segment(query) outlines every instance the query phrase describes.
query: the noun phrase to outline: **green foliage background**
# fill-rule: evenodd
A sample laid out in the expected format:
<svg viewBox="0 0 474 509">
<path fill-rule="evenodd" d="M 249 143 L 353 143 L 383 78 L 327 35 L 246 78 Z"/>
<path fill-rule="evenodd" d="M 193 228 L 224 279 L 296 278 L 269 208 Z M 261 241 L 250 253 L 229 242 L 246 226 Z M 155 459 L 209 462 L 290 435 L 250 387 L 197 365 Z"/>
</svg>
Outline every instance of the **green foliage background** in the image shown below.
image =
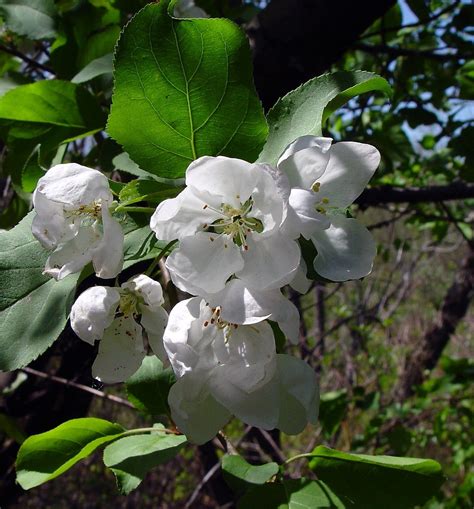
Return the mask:
<svg viewBox="0 0 474 509">
<path fill-rule="evenodd" d="M 440 493 L 424 506 L 428 509 L 471 509 L 474 503 L 473 364 L 474 321 L 469 314 L 457 328 L 441 358 L 409 398 L 397 398 L 395 390 L 417 346 L 438 318 L 438 311 L 459 267 L 459 260 L 473 249 L 472 199 L 384 202 L 383 189 L 420 189 L 457 184 L 468 186 L 474 182 L 473 121 L 474 69 L 472 49 L 473 7 L 466 1 L 412 0 L 398 4 L 370 27 L 330 70 L 362 70 L 380 74 L 394 89 L 390 103 L 382 94 L 362 94 L 365 80 L 345 86 L 347 102 L 321 104 L 324 133 L 338 140 L 357 140 L 376 145 L 382 154 L 382 165 L 371 184 L 383 196 L 375 208 L 361 204 L 358 214 L 371 228 L 380 246 L 374 272 L 367 280 L 340 285 L 317 283 L 306 297 L 290 296 L 301 309 L 306 346 L 293 352 L 307 359 L 321 373 L 322 395 L 320 424 L 298 437 L 280 437 L 285 458 L 320 445 L 360 453 L 431 457 L 441 462 L 448 479 Z M 114 190 L 124 203 L 156 202 L 177 193 L 179 183 L 166 180 L 182 177 L 189 158 L 211 152 L 256 159 L 265 141 L 268 129 L 255 92 L 246 94 L 252 79 L 244 33 L 224 20 L 219 26 L 233 42 L 237 59 L 231 87 L 224 84 L 202 110 L 192 101 L 193 87 L 205 87 L 211 64 L 191 79 L 196 62 L 204 57 L 196 43 L 203 35 L 220 50 L 212 56 L 228 66 L 211 20 L 200 20 L 199 31 L 168 17 L 159 31 L 173 37 L 177 26 L 190 54 L 180 55 L 180 47 L 171 38 L 164 65 L 182 57 L 182 90 L 155 90 L 146 70 L 157 63 L 152 50 L 134 52 L 133 45 L 141 47 L 145 27 L 140 25 L 115 48 L 121 29 L 147 2 L 114 0 L 0 0 L 3 29 L 0 46 L 0 137 L 3 143 L 1 173 L 0 228 L 9 230 L 21 220 L 27 225 L 32 192 L 43 171 L 63 159 L 102 169 L 116 184 Z M 74 503 L 82 507 L 131 506 L 150 507 L 183 507 L 209 468 L 190 446 L 163 467 L 154 470 L 128 499 L 116 498 L 112 475 L 90 459 L 58 480 L 21 497 L 12 507 L 37 507 L 41 500 L 56 500 L 55 505 L 69 507 Z M 314 500 L 323 490 L 337 508 L 338 496 L 324 486 L 324 473 L 314 484 L 314 461 L 303 459 L 289 465 L 290 474 L 310 479 L 274 485 L 272 497 L 280 503 L 293 491 Z M 298 102 L 302 112 L 310 113 L 309 101 L 320 101 L 313 91 L 306 97 L 304 87 L 276 105 L 269 114 L 270 136 L 263 155 L 274 159 L 286 143 L 274 129 L 290 122 L 286 102 Z M 156 255 L 163 246 L 155 244 L 142 217 L 127 224 L 126 258 L 128 266 Z M 150 420 L 125 407 L 98 399 L 90 406 L 89 415 L 119 422 L 130 428 L 146 425 Z M 26 277 L 17 284 L 4 278 L 2 282 L 13 294 L 1 295 L 2 310 L 32 290 L 41 294 L 37 302 L 51 297 L 46 280 Z M 197 2 L 213 15 L 223 15 L 241 24 L 251 19 L 264 5 L 260 2 L 235 7 L 224 1 Z M 153 101 L 179 101 L 202 119 L 197 127 L 186 118 L 170 118 L 146 122 Z M 145 473 L 117 458 L 107 457 L 124 491 L 137 485 Z M 5 442 L 23 439 L 25 422 L 1 410 L 0 429 Z M 255 437 L 241 439 L 241 449 L 249 460 L 260 463 L 276 459 Z M 126 87 L 137 63 L 142 67 L 144 96 L 158 94 L 144 103 L 139 91 Z M 145 375 L 127 390 L 140 411 L 150 405 L 142 401 L 142 389 L 149 381 Z M 203 487 L 195 507 L 215 507 L 213 488 Z M 215 115 L 217 103 L 241 108 L 242 118 Z M 31 244 L 25 256 L 39 268 L 45 255 Z M 244 430 L 239 423 L 231 423 L 226 431 L 232 441 L 240 441 Z M 209 148 L 204 129 L 220 129 L 221 139 Z M 27 354 L 34 359 L 55 337 L 47 336 Z M 112 64 L 114 48 L 120 69 L 116 76 L 119 86 L 113 95 Z M 239 464 L 245 481 L 266 478 Z M 131 101 L 138 101 L 133 117 L 125 117 L 121 111 Z M 20 376 L 12 386 L 4 389 L 5 401 L 25 380 Z M 157 448 L 152 463 L 161 463 L 160 444 L 145 444 L 139 447 Z M 372 89 L 387 90 L 384 81 L 376 77 Z M 57 353 L 44 367 L 53 369 L 59 362 Z M 215 80 L 223 80 L 220 66 L 212 70 Z M 0 252 L 13 242 L 11 234 L 0 246 Z M 247 493 L 251 504 L 261 487 Z M 57 309 L 65 323 L 68 309 Z M 136 176 L 149 179 L 126 184 Z M 119 388 L 107 391 L 124 397 Z M 19 325 L 16 336 L 27 334 Z M 127 138 L 126 122 L 134 136 Z M 170 157 L 170 146 L 180 155 Z M 32 309 L 40 321 L 41 310 Z M 149 142 L 160 139 L 160 148 Z"/>
</svg>

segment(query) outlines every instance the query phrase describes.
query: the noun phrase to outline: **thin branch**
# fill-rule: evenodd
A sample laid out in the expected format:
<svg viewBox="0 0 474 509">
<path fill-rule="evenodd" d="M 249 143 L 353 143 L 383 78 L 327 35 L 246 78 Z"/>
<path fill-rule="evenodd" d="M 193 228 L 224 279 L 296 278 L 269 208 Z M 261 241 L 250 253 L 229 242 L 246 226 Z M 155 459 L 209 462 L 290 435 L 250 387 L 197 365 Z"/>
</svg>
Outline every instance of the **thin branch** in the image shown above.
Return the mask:
<svg viewBox="0 0 474 509">
<path fill-rule="evenodd" d="M 53 69 L 25 55 L 13 47 L 7 46 L 0 44 L 0 51 L 2 51 L 17 57 L 29 65 L 37 69 L 39 69 L 54 75 L 55 73 Z"/>
<path fill-rule="evenodd" d="M 135 409 L 132 403 L 124 399 L 114 395 L 107 394 L 101 391 L 92 388 L 82 384 L 77 383 L 67 379 L 46 373 L 37 370 L 29 367 L 25 367 L 20 370 L 26 373 L 67 386 L 89 393 L 97 397 L 111 401 L 127 407 Z"/>
<path fill-rule="evenodd" d="M 429 50 L 420 50 L 409 48 L 405 48 L 379 44 L 375 44 L 355 43 L 351 48 L 356 49 L 373 54 L 386 54 L 395 58 L 402 56 L 413 57 L 420 57 L 427 58 L 444 62 L 451 61 L 457 61 L 463 59 L 469 59 L 473 56 L 456 53 L 436 53 L 436 51 L 447 49 L 448 48 L 433 48 Z"/>
<path fill-rule="evenodd" d="M 386 33 L 393 32 L 397 32 L 400 30 L 408 28 L 424 27 L 425 28 L 427 24 L 431 23 L 437 20 L 444 15 L 456 9 L 460 3 L 460 0 L 456 0 L 453 4 L 448 6 L 432 16 L 415 22 L 395 27 L 384 28 L 383 32 Z M 362 40 L 374 36 L 381 35 L 382 31 L 376 31 L 368 33 L 362 35 L 359 40 Z"/>
</svg>

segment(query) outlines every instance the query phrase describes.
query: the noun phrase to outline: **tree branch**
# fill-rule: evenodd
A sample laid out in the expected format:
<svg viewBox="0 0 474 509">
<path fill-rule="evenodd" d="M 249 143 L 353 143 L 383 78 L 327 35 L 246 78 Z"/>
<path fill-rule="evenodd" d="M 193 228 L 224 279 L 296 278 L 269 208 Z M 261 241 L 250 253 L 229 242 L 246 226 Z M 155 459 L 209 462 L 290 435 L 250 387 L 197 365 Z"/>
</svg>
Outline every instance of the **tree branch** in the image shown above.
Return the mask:
<svg viewBox="0 0 474 509">
<path fill-rule="evenodd" d="M 356 2 L 349 0 L 272 0 L 265 9 L 252 20 L 246 28 L 254 55 L 254 76 L 257 90 L 265 107 L 271 107 L 278 98 L 313 77 L 327 71 L 373 22 L 384 14 L 395 4 L 397 0 L 363 0 Z"/>
<path fill-rule="evenodd" d="M 474 293 L 474 250 L 470 249 L 460 266 L 451 285 L 446 294 L 441 308 L 434 324 L 425 335 L 422 341 L 418 343 L 418 347 L 412 352 L 407 360 L 407 364 L 396 391 L 396 397 L 398 401 L 403 401 L 414 393 L 415 387 L 423 381 L 425 370 L 432 370 L 436 365 L 451 336 L 467 312 Z"/>
<path fill-rule="evenodd" d="M 2 51 L 17 57 L 34 68 L 39 69 L 54 75 L 55 74 L 53 69 L 25 55 L 13 47 L 7 46 L 0 44 L 0 51 Z"/>
<path fill-rule="evenodd" d="M 444 62 L 453 60 L 457 61 L 461 59 L 467 59 L 472 58 L 472 56 L 459 54 L 459 52 L 453 53 L 438 53 L 434 52 L 445 48 L 434 48 L 431 50 L 420 50 L 409 48 L 403 48 L 380 44 L 366 44 L 358 42 L 351 47 L 372 54 L 386 54 L 395 58 L 401 56 L 416 57 L 420 57 L 432 59 Z"/>
<path fill-rule="evenodd" d="M 410 203 L 439 202 L 474 198 L 474 184 L 459 181 L 443 186 L 430 186 L 418 188 L 414 187 L 399 188 L 390 186 L 380 186 L 367 189 L 357 198 L 356 203 L 364 207 L 381 205 L 388 203 Z"/>
</svg>

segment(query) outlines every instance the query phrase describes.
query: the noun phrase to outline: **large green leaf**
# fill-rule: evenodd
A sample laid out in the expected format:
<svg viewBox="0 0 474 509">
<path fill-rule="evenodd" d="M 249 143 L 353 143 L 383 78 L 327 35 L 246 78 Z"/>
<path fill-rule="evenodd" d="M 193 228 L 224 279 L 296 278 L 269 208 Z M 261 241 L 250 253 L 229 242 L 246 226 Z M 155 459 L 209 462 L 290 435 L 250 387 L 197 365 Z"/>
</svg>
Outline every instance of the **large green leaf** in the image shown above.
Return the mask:
<svg viewBox="0 0 474 509">
<path fill-rule="evenodd" d="M 279 467 L 277 463 L 273 462 L 261 465 L 253 465 L 249 463 L 243 458 L 237 455 L 225 455 L 222 459 L 222 467 L 224 479 L 230 487 L 236 491 L 243 489 L 255 484 L 260 485 L 265 483 L 279 472 Z"/>
<path fill-rule="evenodd" d="M 186 442 L 186 437 L 183 435 L 175 435 L 162 432 L 157 427 L 157 431 L 150 434 L 124 437 L 106 447 L 104 451 L 104 464 L 110 468 L 116 476 L 119 488 L 122 494 L 127 494 L 138 486 L 143 479 L 145 475 L 150 469 L 171 459 L 175 456 Z"/>
<path fill-rule="evenodd" d="M 168 398 L 168 394 L 171 387 L 175 380 L 173 372 L 170 368 L 164 369 L 163 364 L 155 355 L 145 357 L 139 370 L 127 380 L 126 387 L 128 399 L 134 404 L 134 406 L 143 412 L 156 416 L 169 413 Z"/>
<path fill-rule="evenodd" d="M 238 509 L 343 509 L 353 507 L 344 505 L 341 501 L 324 482 L 318 481 L 311 481 L 303 478 L 295 480 L 285 480 L 280 483 L 268 483 L 261 486 L 254 487 L 247 492 L 238 503 Z"/>
<path fill-rule="evenodd" d="M 124 30 L 118 44 L 115 56 L 115 85 L 112 108 L 108 123 L 108 133 L 119 142 L 141 168 L 159 176 L 174 178 L 182 177 L 190 161 L 204 155 L 225 155 L 254 161 L 261 149 L 267 133 L 267 125 L 253 85 L 251 58 L 247 40 L 244 33 L 228 19 L 174 19 L 168 13 L 175 3 L 164 0 L 157 4 L 150 4 L 137 14 Z"/>
<path fill-rule="evenodd" d="M 11 31 L 34 40 L 38 39 L 51 38 L 55 36 L 55 17 L 57 13 L 54 0 L 0 0 L 0 14 L 4 19 L 7 26 Z"/>
<path fill-rule="evenodd" d="M 95 98 L 86 90 L 80 86 L 69 82 L 58 80 L 43 80 L 35 83 L 19 86 L 11 90 L 0 98 L 0 119 L 31 124 L 40 124 L 46 127 L 53 126 L 71 129 L 83 134 L 96 131 L 103 127 L 105 119 Z"/>
<path fill-rule="evenodd" d="M 2 290 L 0 298 L 0 370 L 7 371 L 23 367 L 40 355 L 53 343 L 64 327 L 71 307 L 78 276 L 78 274 L 71 275 L 61 281 L 56 281 L 42 274 L 48 254 L 32 236 L 31 231 L 32 212 L 12 230 L 0 233 L 0 286 Z"/>
<path fill-rule="evenodd" d="M 258 161 L 275 164 L 287 145 L 299 137 L 305 135 L 321 136 L 323 124 L 332 113 L 352 98 L 363 93 L 374 91 L 380 91 L 390 95 L 391 89 L 387 81 L 374 73 L 362 71 L 341 71 L 320 76 L 312 79 L 289 93 L 279 100 L 268 113 L 267 118 L 270 130 L 267 141 L 259 157 Z"/>
<path fill-rule="evenodd" d="M 352 454 L 336 451 L 320 445 L 314 450 L 310 465 L 320 479 L 330 486 L 333 491 L 343 500 L 351 501 L 353 509 L 411 509 L 424 503 L 436 493 L 444 480 L 440 466 L 437 462 L 427 459 L 394 457 L 390 456 L 375 456 Z"/>
<path fill-rule="evenodd" d="M 22 445 L 18 453 L 16 465 L 18 483 L 25 489 L 29 489 L 55 478 L 89 455 L 100 446 L 121 436 L 124 430 L 121 426 L 102 419 L 92 418 L 81 418 L 68 421 L 51 430 L 41 434 L 30 436 Z"/>
</svg>

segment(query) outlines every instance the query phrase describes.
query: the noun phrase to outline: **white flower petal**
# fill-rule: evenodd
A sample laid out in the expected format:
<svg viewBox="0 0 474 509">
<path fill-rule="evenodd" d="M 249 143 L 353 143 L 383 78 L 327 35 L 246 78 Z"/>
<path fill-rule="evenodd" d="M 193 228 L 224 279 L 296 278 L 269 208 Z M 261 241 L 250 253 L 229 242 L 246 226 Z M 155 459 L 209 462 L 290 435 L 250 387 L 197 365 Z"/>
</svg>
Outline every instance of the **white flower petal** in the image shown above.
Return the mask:
<svg viewBox="0 0 474 509">
<path fill-rule="evenodd" d="M 154 354 L 164 363 L 168 363 L 168 358 L 163 342 L 163 337 L 168 318 L 168 313 L 161 307 L 152 310 L 146 306 L 142 306 L 141 311 L 142 315 L 141 320 L 141 324 L 147 334 L 149 344 Z"/>
<path fill-rule="evenodd" d="M 95 340 L 100 340 L 104 334 L 104 330 L 111 325 L 120 299 L 120 295 L 116 288 L 98 286 L 94 286 L 89 288 L 79 295 L 71 308 L 70 319 L 71 327 L 78 337 L 87 342 L 93 345 Z"/>
<path fill-rule="evenodd" d="M 239 247 L 233 243 L 232 239 L 226 235 L 218 235 L 210 233 L 199 232 L 195 236 L 182 239 L 178 248 L 173 251 L 167 260 L 166 265 L 175 284 L 184 291 L 192 291 L 197 287 L 201 293 L 214 293 L 223 289 L 226 281 L 232 275 L 243 268 L 244 262 Z M 179 278 L 174 278 L 175 273 Z"/>
<path fill-rule="evenodd" d="M 66 219 L 62 204 L 55 202 L 49 200 L 36 191 L 33 195 L 33 200 L 36 213 L 32 222 L 32 232 L 36 239 L 47 249 L 54 249 L 61 243 L 63 243 L 73 238 L 77 232 L 78 228 L 73 221 Z"/>
<path fill-rule="evenodd" d="M 279 419 L 277 427 L 285 433 L 293 435 L 303 431 L 308 422 L 315 424 L 317 420 L 319 407 L 319 388 L 315 372 L 312 369 L 306 362 L 292 356 L 279 354 L 277 357 L 277 368 L 275 378 L 279 385 L 280 401 L 279 405 L 280 411 Z"/>
<path fill-rule="evenodd" d="M 268 165 L 256 164 L 258 180 L 255 184 L 255 188 L 252 194 L 253 205 L 251 211 L 248 215 L 253 218 L 260 220 L 263 226 L 263 230 L 258 236 L 272 235 L 275 229 L 280 227 L 287 215 L 287 204 L 290 192 L 290 187 L 287 177 L 280 171 L 273 168 Z"/>
<path fill-rule="evenodd" d="M 93 252 L 92 259 L 93 264 L 96 275 L 101 278 L 106 279 L 114 278 L 121 272 L 123 265 L 123 256 L 124 234 L 121 226 L 111 215 L 107 207 L 102 207 L 103 234 L 100 242 Z"/>
<path fill-rule="evenodd" d="M 360 195 L 375 172 L 380 162 L 380 153 L 373 145 L 353 142 L 339 142 L 332 146 L 330 153 L 330 158 L 325 172 L 318 180 L 320 184 L 319 192 L 317 194 L 321 199 L 325 198 L 329 199 L 329 206 L 344 208 L 348 207 Z"/>
<path fill-rule="evenodd" d="M 309 190 L 314 182 L 322 175 L 326 168 L 329 159 L 329 155 L 332 139 L 307 135 L 298 138 L 288 146 L 280 157 L 277 165 L 279 169 L 283 171 L 287 174 L 292 187 L 298 187 Z"/>
<path fill-rule="evenodd" d="M 144 274 L 139 274 L 131 278 L 120 286 L 124 289 L 127 289 L 140 297 L 142 297 L 146 305 L 153 309 L 160 308 L 164 301 L 162 288 L 160 283 L 156 281 Z"/>
<path fill-rule="evenodd" d="M 311 281 L 306 277 L 307 271 L 307 266 L 302 256 L 300 264 L 293 280 L 289 283 L 292 288 L 296 291 L 303 295 L 307 293 L 311 285 Z"/>
<path fill-rule="evenodd" d="M 264 322 L 248 326 L 231 327 L 227 332 L 221 331 L 214 343 L 214 349 L 217 359 L 217 365 L 210 376 L 209 383 L 213 393 L 217 398 L 217 392 L 225 388 L 230 383 L 246 392 L 250 392 L 254 390 L 272 376 L 275 368 L 276 347 L 273 332 L 269 324 Z"/>
<path fill-rule="evenodd" d="M 202 444 L 212 439 L 217 433 L 231 418 L 231 413 L 214 399 L 214 397 L 205 389 L 201 389 L 202 386 L 197 378 L 188 376 L 179 379 L 171 388 L 168 399 L 173 420 L 181 431 L 185 434 L 189 441 L 196 444 Z M 202 390 L 197 393 L 196 388 L 197 387 Z"/>
<path fill-rule="evenodd" d="M 318 252 L 314 262 L 314 268 L 321 276 L 332 281 L 343 281 L 362 278 L 371 272 L 374 258 L 376 254 L 376 246 L 372 236 L 368 230 L 355 219 L 345 217 L 341 215 L 332 215 L 331 220 L 331 226 L 326 230 L 314 234 L 312 240 Z"/>
<path fill-rule="evenodd" d="M 204 156 L 191 163 L 186 172 L 186 185 L 195 189 L 199 192 L 207 193 L 210 195 L 219 195 L 223 198 L 222 202 L 239 208 L 241 203 L 245 203 L 250 196 L 255 186 L 258 176 L 259 170 L 255 165 L 242 160 L 220 156 L 216 157 L 212 157 Z"/>
<path fill-rule="evenodd" d="M 99 171 L 74 163 L 60 164 L 53 167 L 42 177 L 39 179 L 35 194 L 41 194 L 49 200 L 64 204 L 66 210 L 73 209 L 81 205 L 87 205 L 92 203 L 97 200 L 102 200 L 105 204 L 109 204 L 114 200 L 108 184 L 107 178 Z M 36 203 L 37 197 L 34 198 Z"/>
<path fill-rule="evenodd" d="M 278 387 L 272 383 L 265 383 L 253 392 L 247 392 L 229 382 L 223 383 L 217 388 L 214 380 L 214 387 L 212 387 L 212 393 L 219 402 L 233 414 L 238 418 L 247 424 L 266 429 L 271 429 L 275 428 L 278 422 L 279 413 L 278 400 Z M 246 376 L 244 371 L 241 376 Z"/>
<path fill-rule="evenodd" d="M 102 340 L 100 341 L 98 353 L 92 368 L 92 375 L 104 383 L 113 383 L 122 382 L 129 378 L 140 366 L 146 354 L 143 343 L 142 327 L 131 317 L 123 316 L 115 319 L 112 323 L 105 331 Z"/>
<path fill-rule="evenodd" d="M 101 239 L 101 234 L 95 226 L 80 227 L 77 235 L 71 240 L 57 248 L 49 257 L 46 262 L 44 273 L 49 275 L 58 280 L 62 279 L 72 273 L 78 272 L 87 265 L 91 261 L 96 247 Z"/>
<path fill-rule="evenodd" d="M 238 279 L 232 279 L 226 285 L 224 290 L 214 295 L 205 296 L 212 306 L 221 306 L 221 316 L 223 320 L 236 324 L 255 324 L 264 320 L 269 319 L 277 322 L 284 333 L 293 343 L 297 343 L 299 338 L 299 313 L 294 304 L 283 296 L 279 290 L 260 291 Z"/>
<path fill-rule="evenodd" d="M 316 207 L 319 200 L 317 193 L 299 188 L 294 188 L 291 192 L 289 203 L 291 207 L 297 216 L 297 220 L 292 224 L 292 228 L 297 230 L 304 238 L 309 239 L 314 232 L 316 231 L 325 229 L 329 227 L 330 222 L 327 216 L 316 211 Z"/>
<path fill-rule="evenodd" d="M 204 323 L 209 317 L 210 311 L 201 297 L 196 297 L 179 302 L 174 306 L 169 315 L 168 322 L 163 337 L 164 346 L 174 371 L 178 377 L 182 376 L 186 373 L 198 369 L 199 360 L 213 362 L 213 358 L 207 359 L 202 353 L 209 346 L 213 339 L 213 336 L 203 336 L 210 331 L 204 327 Z"/>
<path fill-rule="evenodd" d="M 202 195 L 190 188 L 186 188 L 175 198 L 165 200 L 159 204 L 150 221 L 150 226 L 159 240 L 170 241 L 193 235 L 203 227 L 203 225 L 210 224 L 216 220 L 222 218 L 222 215 L 207 207 Z M 220 199 L 217 205 L 220 206 Z"/>
<path fill-rule="evenodd" d="M 244 265 L 240 271 L 235 271 L 236 276 L 243 280 L 246 284 L 263 290 L 279 288 L 287 284 L 293 279 L 299 264 L 301 255 L 299 246 L 297 242 L 277 232 L 270 236 L 260 239 L 258 235 L 249 235 L 247 239 L 248 246 L 248 250 L 243 252 Z M 219 291 L 224 287 L 214 290 Z"/>
</svg>

